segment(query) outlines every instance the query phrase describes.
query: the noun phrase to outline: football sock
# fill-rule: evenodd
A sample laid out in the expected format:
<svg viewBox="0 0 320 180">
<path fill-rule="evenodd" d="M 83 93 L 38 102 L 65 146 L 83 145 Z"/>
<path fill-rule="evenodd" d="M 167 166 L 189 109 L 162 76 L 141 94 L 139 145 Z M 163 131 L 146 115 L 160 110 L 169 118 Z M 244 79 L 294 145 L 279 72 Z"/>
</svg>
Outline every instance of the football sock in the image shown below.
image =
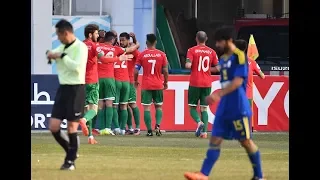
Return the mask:
<svg viewBox="0 0 320 180">
<path fill-rule="evenodd" d="M 152 131 L 151 122 L 151 118 L 150 111 L 144 111 L 144 121 L 148 131 Z"/>
<path fill-rule="evenodd" d="M 160 125 L 162 120 L 162 116 L 163 112 L 162 114 L 162 109 L 156 109 L 156 114 L 155 112 L 156 118 L 156 124 Z"/>
<path fill-rule="evenodd" d="M 126 128 L 128 116 L 128 112 L 126 108 L 125 110 L 120 110 L 120 114 L 119 112 L 120 115 L 119 120 L 121 123 L 120 129 L 123 130 L 127 129 Z"/>
<path fill-rule="evenodd" d="M 140 111 L 138 107 L 134 107 L 136 108 L 132 108 L 132 112 L 134 117 L 135 124 L 137 129 L 140 129 Z"/>
<path fill-rule="evenodd" d="M 110 130 L 112 122 L 113 118 L 113 112 L 114 112 L 112 107 L 106 107 L 105 110 L 105 114 L 106 120 L 105 118 L 106 128 L 109 128 Z"/>
<path fill-rule="evenodd" d="M 77 158 L 78 144 L 78 137 L 77 132 L 73 133 L 70 133 L 68 134 L 69 138 L 69 147 L 67 155 L 67 160 L 69 160 L 73 161 Z"/>
<path fill-rule="evenodd" d="M 87 122 L 92 120 L 97 114 L 95 110 L 91 109 L 89 110 L 85 113 L 84 117 L 87 121 Z"/>
<path fill-rule="evenodd" d="M 96 127 L 97 115 L 92 119 L 92 128 L 95 128 Z"/>
<path fill-rule="evenodd" d="M 255 153 L 248 153 L 248 155 L 252 165 L 254 173 L 254 177 L 263 178 L 261 163 L 261 159 L 260 152 L 258 149 Z"/>
<path fill-rule="evenodd" d="M 52 136 L 53 135 L 55 139 L 59 144 L 65 151 L 67 154 L 69 147 L 69 143 L 62 135 L 63 131 L 62 133 L 60 129 L 59 131 L 55 132 L 52 132 Z"/>
<path fill-rule="evenodd" d="M 97 116 L 99 124 L 99 130 L 103 130 L 105 126 L 105 122 L 104 107 L 103 109 L 99 109 L 98 112 Z"/>
<path fill-rule="evenodd" d="M 203 132 L 207 132 L 208 124 L 208 115 L 207 111 L 203 111 L 202 113 L 201 111 L 201 120 L 204 124 Z"/>
<path fill-rule="evenodd" d="M 128 111 L 128 116 L 127 121 L 128 129 L 132 129 L 132 115 L 131 110 L 128 106 L 127 113 Z"/>
<path fill-rule="evenodd" d="M 218 159 L 220 155 L 220 146 L 218 145 L 212 144 L 208 145 L 210 146 L 208 150 L 207 151 L 206 158 L 203 162 L 202 168 L 201 169 L 201 173 L 202 173 L 208 177 L 215 163 Z"/>
<path fill-rule="evenodd" d="M 190 107 L 190 112 L 191 116 L 197 124 L 198 123 L 200 122 L 200 118 L 198 114 L 197 109 L 194 107 Z"/>
<path fill-rule="evenodd" d="M 87 124 L 86 122 L 88 129 L 89 132 L 88 137 L 92 136 L 92 121 L 90 120 L 91 121 L 87 121 Z"/>
<path fill-rule="evenodd" d="M 117 107 L 113 107 L 113 115 L 112 122 L 114 126 L 114 128 L 119 128 L 120 126 L 119 127 L 118 113 L 118 108 Z"/>
</svg>

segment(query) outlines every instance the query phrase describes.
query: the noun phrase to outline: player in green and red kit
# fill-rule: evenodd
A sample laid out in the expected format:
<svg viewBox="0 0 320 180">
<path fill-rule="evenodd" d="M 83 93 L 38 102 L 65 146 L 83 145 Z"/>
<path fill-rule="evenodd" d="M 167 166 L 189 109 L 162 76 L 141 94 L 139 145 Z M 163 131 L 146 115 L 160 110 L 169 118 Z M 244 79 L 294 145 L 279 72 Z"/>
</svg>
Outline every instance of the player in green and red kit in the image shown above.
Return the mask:
<svg viewBox="0 0 320 180">
<path fill-rule="evenodd" d="M 144 108 L 144 120 L 148 131 L 146 136 L 153 136 L 151 124 L 151 117 L 150 112 L 151 104 L 154 103 L 156 111 L 156 120 L 155 131 L 157 136 L 161 136 L 160 123 L 161 125 L 162 117 L 163 91 L 168 88 L 168 64 L 167 59 L 165 53 L 155 48 L 156 44 L 156 36 L 153 34 L 147 34 L 147 39 L 146 46 L 147 44 L 147 49 L 140 53 L 137 59 L 136 63 L 134 76 L 135 86 L 136 88 L 139 84 L 138 81 L 138 77 L 139 71 L 141 67 L 143 68 L 141 100 L 142 104 Z M 164 77 L 163 80 L 162 73 Z"/>
<path fill-rule="evenodd" d="M 115 135 L 111 128 L 111 124 L 113 123 L 115 127 L 116 133 L 120 132 L 119 127 L 118 116 L 117 109 L 113 108 L 113 102 L 116 97 L 116 91 L 117 91 L 114 77 L 114 63 L 118 61 L 115 58 L 114 61 L 106 64 L 102 63 L 98 63 L 99 87 L 99 103 L 98 118 L 100 122 L 100 135 Z M 104 39 L 105 43 L 99 47 L 104 53 L 104 55 L 110 58 L 118 57 L 126 52 L 131 52 L 135 50 L 138 46 L 136 45 L 127 49 L 124 49 L 118 46 L 113 46 L 115 38 L 114 34 L 111 32 L 106 32 Z"/>
<path fill-rule="evenodd" d="M 248 62 L 249 66 L 248 71 L 248 80 L 247 84 L 246 93 L 252 110 L 253 106 L 253 75 L 255 74 L 259 76 L 260 78 L 264 79 L 265 77 L 264 73 L 261 70 L 259 66 L 256 62 L 256 61 L 248 57 Z M 245 40 L 239 39 L 240 40 L 235 40 L 235 44 L 240 50 L 245 51 L 247 50 L 248 44 Z M 252 133 L 254 130 L 253 115 L 251 116 L 252 128 Z M 253 113 L 253 110 L 252 111 Z"/>
<path fill-rule="evenodd" d="M 188 49 L 187 56 L 187 60 L 185 67 L 191 70 L 189 87 L 188 92 L 188 103 L 191 116 L 197 123 L 197 127 L 195 135 L 202 138 L 207 138 L 208 118 L 207 108 L 208 104 L 205 100 L 206 96 L 210 95 L 211 93 L 212 79 L 210 70 L 211 66 L 216 66 L 218 63 L 218 58 L 216 52 L 212 49 L 205 45 L 207 38 L 207 34 L 203 31 L 199 31 L 196 35 L 196 39 L 197 45 L 193 47 Z M 198 114 L 197 109 L 198 103 L 200 103 L 201 119 Z"/>
<path fill-rule="evenodd" d="M 84 41 L 88 48 L 88 59 L 86 69 L 86 74 L 85 78 L 86 84 L 86 103 L 85 101 L 86 109 L 85 107 L 86 112 L 83 117 L 79 122 L 82 129 L 84 135 L 89 137 L 88 138 L 88 143 L 91 144 L 96 144 L 97 142 L 94 138 L 92 134 L 92 119 L 96 116 L 98 107 L 99 83 L 98 85 L 97 58 L 98 53 L 96 50 L 96 42 L 97 42 L 99 26 L 98 26 L 94 24 L 88 24 L 85 28 L 84 33 L 86 38 Z"/>
<path fill-rule="evenodd" d="M 128 108 L 128 120 L 127 118 L 128 131 L 125 133 L 130 135 L 132 134 L 136 135 L 140 135 L 140 113 L 139 109 L 136 104 L 136 90 L 134 86 L 134 72 L 136 59 L 139 54 L 139 50 L 134 50 L 136 51 L 132 52 L 133 57 L 131 61 L 127 61 L 127 66 L 129 77 L 130 82 L 128 103 L 130 108 Z M 134 45 L 136 43 L 135 34 L 133 33 L 127 34 L 129 33 L 121 33 L 120 36 L 120 45 L 122 48 L 126 48 L 130 46 L 130 36 L 133 40 Z M 132 127 L 132 114 L 134 118 L 135 124 L 136 126 L 134 130 Z M 131 114 L 131 109 L 132 111 L 132 113 Z"/>
</svg>

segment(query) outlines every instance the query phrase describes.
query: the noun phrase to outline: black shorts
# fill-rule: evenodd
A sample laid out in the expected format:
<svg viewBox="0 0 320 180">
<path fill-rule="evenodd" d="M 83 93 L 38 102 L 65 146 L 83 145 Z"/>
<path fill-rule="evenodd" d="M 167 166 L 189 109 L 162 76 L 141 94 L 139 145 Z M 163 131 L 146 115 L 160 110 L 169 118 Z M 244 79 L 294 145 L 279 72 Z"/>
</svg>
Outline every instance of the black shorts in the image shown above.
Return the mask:
<svg viewBox="0 0 320 180">
<path fill-rule="evenodd" d="M 68 120 L 66 121 L 79 121 L 79 119 L 83 117 L 84 112 L 85 100 L 85 85 L 60 85 L 58 89 L 55 97 L 55 101 L 53 107 L 51 115 L 52 118 L 56 118 L 61 120 L 66 119 Z"/>
</svg>

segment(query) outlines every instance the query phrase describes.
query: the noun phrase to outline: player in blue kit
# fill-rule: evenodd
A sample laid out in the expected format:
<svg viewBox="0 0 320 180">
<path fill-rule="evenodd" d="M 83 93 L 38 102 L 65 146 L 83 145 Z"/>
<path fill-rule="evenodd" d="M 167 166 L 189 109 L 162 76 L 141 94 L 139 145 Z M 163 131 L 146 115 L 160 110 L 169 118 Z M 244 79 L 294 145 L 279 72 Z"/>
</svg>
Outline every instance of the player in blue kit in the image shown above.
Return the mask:
<svg viewBox="0 0 320 180">
<path fill-rule="evenodd" d="M 224 55 L 220 57 L 218 68 L 220 72 L 221 91 L 212 93 L 211 95 L 206 98 L 208 104 L 211 104 L 220 100 L 216 113 L 216 117 L 214 121 L 212 134 L 206 156 L 200 172 L 186 172 L 184 175 L 187 180 L 208 180 L 212 168 L 220 156 L 220 148 L 221 144 L 224 139 L 229 140 L 234 139 L 238 140 L 245 149 L 248 155 L 252 165 L 254 174 L 252 180 L 263 180 L 263 175 L 261 165 L 260 151 L 251 138 L 250 123 L 251 109 L 246 94 L 246 88 L 248 73 L 248 62 L 247 57 L 244 52 L 240 50 L 234 45 L 232 37 L 233 30 L 228 28 L 221 28 L 215 32 L 216 45 L 218 49 L 223 51 Z"/>
</svg>

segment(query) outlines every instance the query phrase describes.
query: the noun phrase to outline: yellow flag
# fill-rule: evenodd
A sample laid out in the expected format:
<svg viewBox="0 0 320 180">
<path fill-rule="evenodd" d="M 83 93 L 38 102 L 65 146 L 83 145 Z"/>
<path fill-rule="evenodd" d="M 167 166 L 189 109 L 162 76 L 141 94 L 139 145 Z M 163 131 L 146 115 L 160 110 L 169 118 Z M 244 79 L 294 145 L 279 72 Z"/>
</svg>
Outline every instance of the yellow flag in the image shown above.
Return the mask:
<svg viewBox="0 0 320 180">
<path fill-rule="evenodd" d="M 255 60 L 259 57 L 259 53 L 255 42 L 254 38 L 252 34 L 250 34 L 249 42 L 248 47 L 247 53 L 248 57 L 254 60 Z"/>
</svg>

